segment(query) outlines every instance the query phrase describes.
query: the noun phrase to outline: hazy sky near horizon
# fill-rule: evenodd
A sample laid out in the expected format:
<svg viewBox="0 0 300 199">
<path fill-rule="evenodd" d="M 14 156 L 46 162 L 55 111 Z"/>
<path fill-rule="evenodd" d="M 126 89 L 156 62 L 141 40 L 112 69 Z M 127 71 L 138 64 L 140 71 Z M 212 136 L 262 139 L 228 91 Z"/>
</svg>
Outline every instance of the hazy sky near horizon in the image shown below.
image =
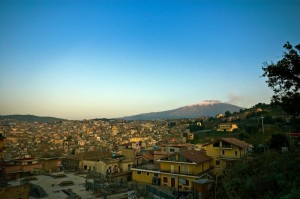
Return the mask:
<svg viewBox="0 0 300 199">
<path fill-rule="evenodd" d="M 110 118 L 172 109 L 206 100 L 214 99 L 248 108 L 259 102 L 269 103 L 273 93 L 261 76 L 263 63 L 280 60 L 284 51 L 283 46 L 287 41 L 294 45 L 300 43 L 300 0 L 229 0 L 225 1 L 191 0 L 103 0 L 99 1 L 85 0 L 80 1 L 52 0 L 30 0 L 26 1 L 0 0 L 0 115 L 15 114 L 31 114 L 43 116 L 52 116 L 70 119 Z"/>
</svg>

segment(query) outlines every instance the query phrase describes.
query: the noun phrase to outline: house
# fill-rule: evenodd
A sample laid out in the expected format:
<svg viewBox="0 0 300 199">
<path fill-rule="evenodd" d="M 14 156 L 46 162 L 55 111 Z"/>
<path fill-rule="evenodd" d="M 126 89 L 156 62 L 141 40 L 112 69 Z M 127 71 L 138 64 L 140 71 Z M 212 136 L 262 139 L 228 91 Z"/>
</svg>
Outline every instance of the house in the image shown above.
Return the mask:
<svg viewBox="0 0 300 199">
<path fill-rule="evenodd" d="M 41 170 L 42 166 L 42 165 L 37 159 L 33 158 L 22 158 L 24 159 L 19 159 L 3 162 L 1 162 L 0 167 L 1 171 L 4 175 L 6 179 L 7 180 L 11 180 L 21 178 L 29 175 L 35 171 L 36 170 Z"/>
<path fill-rule="evenodd" d="M 164 186 L 175 189 L 181 191 L 192 191 L 192 181 L 203 178 L 211 177 L 208 175 L 211 171 L 210 161 L 213 159 L 202 152 L 191 150 L 186 151 L 182 151 L 175 153 L 170 154 L 158 160 L 157 159 L 157 164 L 152 164 L 142 165 L 136 168 L 132 168 L 132 177 L 133 181 L 141 182 L 150 184 L 154 184 Z"/>
<path fill-rule="evenodd" d="M 154 157 L 153 153 L 147 152 L 139 154 L 135 157 L 135 165 L 141 165 L 154 163 Z"/>
<path fill-rule="evenodd" d="M 186 144 L 164 144 L 166 145 L 162 145 L 160 146 L 161 150 L 162 151 L 163 151 L 169 154 L 172 153 L 180 152 L 181 151 L 185 151 L 191 148 L 190 145 Z"/>
<path fill-rule="evenodd" d="M 61 171 L 61 167 L 62 167 L 61 163 L 62 159 L 61 157 L 52 157 L 50 158 L 40 158 L 39 160 L 42 164 L 42 170 L 48 173 L 57 172 Z"/>
<path fill-rule="evenodd" d="M 207 143 L 201 146 L 205 149 L 207 155 L 213 158 L 212 165 L 215 169 L 215 170 L 214 174 L 218 168 L 220 169 L 225 168 L 226 165 L 230 164 L 231 161 L 238 160 L 247 156 L 252 150 L 252 145 L 249 144 L 243 141 L 239 140 L 235 138 L 221 138 L 214 141 Z"/>
<path fill-rule="evenodd" d="M 218 125 L 217 130 L 217 131 L 228 132 L 232 132 L 233 130 L 238 129 L 238 128 L 237 124 L 233 123 L 222 123 Z"/>
<path fill-rule="evenodd" d="M 85 152 L 73 155 L 70 155 L 62 159 L 62 166 L 64 170 L 78 170 L 83 168 L 83 160 L 96 160 L 101 158 L 110 157 L 113 155 L 109 152 L 105 151 L 88 151 L 86 152 Z"/>
<path fill-rule="evenodd" d="M 144 164 L 146 165 L 142 165 L 135 167 L 131 168 L 132 174 L 132 180 L 136 182 L 150 184 L 160 185 L 160 181 L 161 173 L 159 168 L 159 164 Z"/>
<path fill-rule="evenodd" d="M 165 157 L 157 161 L 160 163 L 161 179 L 161 186 L 175 187 L 186 190 L 191 190 L 192 186 L 192 181 L 202 178 L 206 178 L 211 171 L 210 161 L 213 159 L 204 153 L 200 151 L 188 150 L 186 151 L 182 151 Z"/>
<path fill-rule="evenodd" d="M 111 157 L 106 157 L 95 159 L 83 160 L 81 166 L 80 165 L 80 170 L 88 173 L 97 174 L 105 178 L 112 180 L 116 182 L 123 182 L 127 181 L 131 179 L 131 170 L 130 170 L 134 162 L 134 159 L 127 159 L 123 156 L 112 155 Z"/>
</svg>

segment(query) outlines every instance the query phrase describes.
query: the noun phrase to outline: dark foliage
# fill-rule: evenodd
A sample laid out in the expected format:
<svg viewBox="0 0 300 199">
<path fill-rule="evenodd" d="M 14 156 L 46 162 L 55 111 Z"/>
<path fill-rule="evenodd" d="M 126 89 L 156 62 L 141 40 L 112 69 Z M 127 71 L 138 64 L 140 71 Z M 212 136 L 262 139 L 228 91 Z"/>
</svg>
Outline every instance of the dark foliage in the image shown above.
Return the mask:
<svg viewBox="0 0 300 199">
<path fill-rule="evenodd" d="M 288 147 L 289 145 L 289 143 L 286 136 L 282 134 L 273 134 L 270 141 L 270 149 L 281 150 L 282 147 Z"/>
<path fill-rule="evenodd" d="M 266 82 L 267 82 L 269 87 L 273 89 L 274 93 L 272 99 L 272 103 L 281 105 L 286 112 L 294 116 L 298 116 L 300 113 L 300 102 L 299 104 L 300 98 L 300 57 L 298 53 L 300 52 L 300 44 L 293 47 L 288 41 L 284 46 L 286 50 L 283 56 L 283 58 L 276 63 L 266 64 L 262 68 L 264 72 L 262 76 L 268 78 Z"/>
<path fill-rule="evenodd" d="M 270 198 L 295 199 L 300 198 L 300 178 L 299 174 L 300 170 L 300 153 L 281 153 L 271 152 L 266 154 L 260 155 L 252 159 L 239 162 L 237 162 L 229 167 L 225 171 L 225 175 L 222 179 L 219 187 L 218 188 L 217 198 L 230 198 L 234 199 L 245 198 L 259 198 L 266 199 Z"/>
</svg>

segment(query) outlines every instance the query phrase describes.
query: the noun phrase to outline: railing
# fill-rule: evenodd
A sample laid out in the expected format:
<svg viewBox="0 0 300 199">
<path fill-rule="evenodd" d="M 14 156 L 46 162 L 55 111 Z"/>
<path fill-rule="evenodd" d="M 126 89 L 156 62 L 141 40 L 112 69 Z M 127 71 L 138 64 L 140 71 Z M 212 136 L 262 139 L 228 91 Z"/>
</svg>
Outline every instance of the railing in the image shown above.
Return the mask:
<svg viewBox="0 0 300 199">
<path fill-rule="evenodd" d="M 158 169 L 154 169 L 140 166 L 138 167 L 131 167 L 134 169 L 139 169 L 153 171 L 161 171 Z"/>
<path fill-rule="evenodd" d="M 203 171 L 199 172 L 190 171 L 186 172 L 187 171 L 181 171 L 179 172 L 175 170 L 172 172 L 170 171 L 172 170 L 161 170 L 161 172 L 163 172 L 173 174 L 189 175 L 192 176 L 199 176 L 203 174 L 212 170 L 213 168 L 214 167 L 209 167 L 209 168 Z"/>
</svg>

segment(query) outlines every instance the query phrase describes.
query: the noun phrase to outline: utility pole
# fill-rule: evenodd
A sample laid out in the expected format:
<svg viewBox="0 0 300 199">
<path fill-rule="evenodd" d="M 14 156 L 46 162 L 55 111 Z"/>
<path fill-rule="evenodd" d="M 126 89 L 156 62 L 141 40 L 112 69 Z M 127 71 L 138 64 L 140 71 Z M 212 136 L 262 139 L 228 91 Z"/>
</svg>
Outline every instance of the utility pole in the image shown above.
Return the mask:
<svg viewBox="0 0 300 199">
<path fill-rule="evenodd" d="M 264 135 L 264 125 L 263 121 L 264 117 L 261 117 L 262 121 L 262 129 Z"/>
</svg>

